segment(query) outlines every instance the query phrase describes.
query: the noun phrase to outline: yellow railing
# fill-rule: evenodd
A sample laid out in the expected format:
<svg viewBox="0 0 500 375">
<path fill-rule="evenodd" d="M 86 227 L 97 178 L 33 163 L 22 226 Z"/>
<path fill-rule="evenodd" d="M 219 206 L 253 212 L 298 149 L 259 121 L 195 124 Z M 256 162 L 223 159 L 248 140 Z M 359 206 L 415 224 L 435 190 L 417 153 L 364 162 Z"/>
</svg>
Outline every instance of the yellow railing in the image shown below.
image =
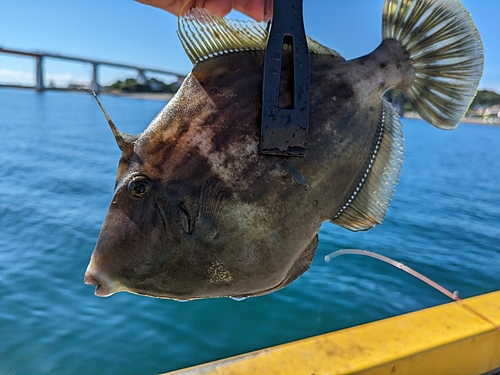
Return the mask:
<svg viewBox="0 0 500 375">
<path fill-rule="evenodd" d="M 307 375 L 360 374 L 366 375 L 391 374 L 482 374 L 500 368 L 500 330 L 494 326 L 500 326 L 500 291 L 466 299 L 462 302 L 488 319 L 484 319 L 459 303 L 455 302 L 379 321 L 289 343 L 169 373 L 169 375 L 202 374 L 207 375 L 272 374 L 303 374 Z"/>
</svg>

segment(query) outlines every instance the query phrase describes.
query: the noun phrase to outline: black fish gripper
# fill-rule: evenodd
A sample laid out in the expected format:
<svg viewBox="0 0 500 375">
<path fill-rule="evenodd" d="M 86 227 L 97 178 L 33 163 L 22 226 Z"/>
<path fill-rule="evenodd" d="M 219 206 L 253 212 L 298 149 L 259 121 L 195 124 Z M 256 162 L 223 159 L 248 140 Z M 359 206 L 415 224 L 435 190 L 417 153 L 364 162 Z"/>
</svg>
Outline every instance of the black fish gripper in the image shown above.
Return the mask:
<svg viewBox="0 0 500 375">
<path fill-rule="evenodd" d="M 262 100 L 262 116 L 260 140 L 260 153 L 267 155 L 305 157 L 307 140 L 309 116 L 310 59 L 303 21 L 302 0 L 274 0 L 274 11 L 264 61 Z M 291 83 L 285 90 L 281 85 L 282 67 L 289 67 Z M 289 102 L 285 105 L 280 105 L 280 95 Z M 287 55 L 291 57 L 286 60 Z"/>
</svg>

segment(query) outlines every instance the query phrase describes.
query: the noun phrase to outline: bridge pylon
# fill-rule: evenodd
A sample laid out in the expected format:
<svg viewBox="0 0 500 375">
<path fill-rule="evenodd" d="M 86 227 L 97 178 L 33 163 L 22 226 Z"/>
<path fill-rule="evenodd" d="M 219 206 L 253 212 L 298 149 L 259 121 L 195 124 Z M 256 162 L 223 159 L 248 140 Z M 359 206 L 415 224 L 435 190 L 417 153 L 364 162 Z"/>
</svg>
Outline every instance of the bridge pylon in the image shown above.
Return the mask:
<svg viewBox="0 0 500 375">
<path fill-rule="evenodd" d="M 142 85 L 146 85 L 147 83 L 147 79 L 145 73 L 145 71 L 141 69 L 138 69 L 137 72 L 137 76 L 136 80 L 137 84 Z"/>
<path fill-rule="evenodd" d="M 35 56 L 36 66 L 36 78 L 35 87 L 36 91 L 41 92 L 45 90 L 44 82 L 43 69 L 43 56 L 41 55 L 37 55 L 39 56 Z"/>
<path fill-rule="evenodd" d="M 90 86 L 90 90 L 96 93 L 96 94 L 99 93 L 100 89 L 100 86 L 98 80 L 98 63 L 92 62 L 92 80 Z"/>
</svg>

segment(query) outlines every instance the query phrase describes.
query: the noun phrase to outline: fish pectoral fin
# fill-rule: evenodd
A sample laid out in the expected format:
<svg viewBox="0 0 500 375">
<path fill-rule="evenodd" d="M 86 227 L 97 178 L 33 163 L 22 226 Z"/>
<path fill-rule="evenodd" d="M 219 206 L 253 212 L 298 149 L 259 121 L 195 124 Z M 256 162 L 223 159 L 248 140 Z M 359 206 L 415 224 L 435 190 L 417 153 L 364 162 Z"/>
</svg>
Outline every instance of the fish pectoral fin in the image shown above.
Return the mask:
<svg viewBox="0 0 500 375">
<path fill-rule="evenodd" d="M 480 36 L 469 14 L 459 0 L 423 0 L 410 2 L 406 0 L 385 0 L 383 14 L 383 38 L 396 40 L 402 43 L 410 55 L 415 73 L 415 78 L 411 87 L 405 90 L 405 95 L 422 118 L 439 129 L 454 129 L 467 111 L 475 95 L 483 70 L 484 52 Z"/>
<path fill-rule="evenodd" d="M 332 221 L 333 223 L 353 231 L 367 230 L 382 223 L 393 196 L 402 167 L 404 148 L 404 142 L 401 123 L 395 109 L 383 99 L 381 103 L 379 126 L 376 136 L 378 138 L 375 143 L 364 173 L 359 179 L 358 183 L 349 199 Z"/>
<path fill-rule="evenodd" d="M 197 232 L 201 237 L 211 239 L 215 238 L 219 231 L 219 229 L 216 223 L 209 219 L 203 218 L 201 218 L 197 221 L 196 226 Z"/>
<path fill-rule="evenodd" d="M 253 50 L 260 51 L 265 51 L 267 44 L 269 31 L 264 23 L 260 23 L 253 21 L 247 21 L 221 18 L 212 14 L 205 9 L 199 8 L 194 8 L 179 18 L 179 24 L 177 34 L 186 53 L 193 64 L 216 56 L 234 52 Z M 336 51 L 322 45 L 311 38 L 307 37 L 308 48 L 311 53 L 327 55 L 344 60 Z"/>
<path fill-rule="evenodd" d="M 221 204 L 224 194 L 222 183 L 216 179 L 209 179 L 203 183 L 200 193 L 199 214 L 196 222 L 198 231 L 206 234 L 209 238 L 213 238 L 219 233 L 219 225 L 222 220 L 221 210 L 222 206 Z"/>
</svg>

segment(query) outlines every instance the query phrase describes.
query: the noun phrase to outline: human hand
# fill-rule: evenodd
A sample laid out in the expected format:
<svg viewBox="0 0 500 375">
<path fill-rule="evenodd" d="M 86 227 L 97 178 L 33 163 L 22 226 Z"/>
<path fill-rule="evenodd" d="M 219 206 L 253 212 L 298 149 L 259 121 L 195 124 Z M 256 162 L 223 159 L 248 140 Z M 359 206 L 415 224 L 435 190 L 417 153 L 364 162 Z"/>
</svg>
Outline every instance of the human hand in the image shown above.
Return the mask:
<svg viewBox="0 0 500 375">
<path fill-rule="evenodd" d="M 181 11 L 184 13 L 193 8 L 197 7 L 206 9 L 215 15 L 223 17 L 233 9 L 249 16 L 257 21 L 263 21 L 265 17 L 265 6 L 266 0 L 135 0 L 141 3 L 167 10 L 169 12 L 179 17 Z"/>
</svg>

